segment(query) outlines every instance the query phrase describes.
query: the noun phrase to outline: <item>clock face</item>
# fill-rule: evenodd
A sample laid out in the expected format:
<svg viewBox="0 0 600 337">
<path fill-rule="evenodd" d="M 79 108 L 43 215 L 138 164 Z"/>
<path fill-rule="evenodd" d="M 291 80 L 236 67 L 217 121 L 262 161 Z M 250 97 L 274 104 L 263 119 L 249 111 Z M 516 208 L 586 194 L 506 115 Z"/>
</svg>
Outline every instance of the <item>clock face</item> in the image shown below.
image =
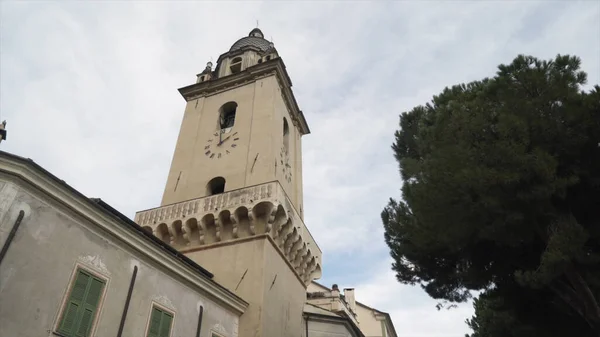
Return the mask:
<svg viewBox="0 0 600 337">
<path fill-rule="evenodd" d="M 292 171 L 289 159 L 289 154 L 285 149 L 285 147 L 282 147 L 280 153 L 280 164 L 284 178 L 287 182 L 291 182 L 292 178 Z"/>
<path fill-rule="evenodd" d="M 210 159 L 219 159 L 225 156 L 230 154 L 238 146 L 237 143 L 239 141 L 238 132 L 232 134 L 224 132 L 224 130 L 217 131 L 208 139 L 204 148 L 204 155 Z"/>
</svg>

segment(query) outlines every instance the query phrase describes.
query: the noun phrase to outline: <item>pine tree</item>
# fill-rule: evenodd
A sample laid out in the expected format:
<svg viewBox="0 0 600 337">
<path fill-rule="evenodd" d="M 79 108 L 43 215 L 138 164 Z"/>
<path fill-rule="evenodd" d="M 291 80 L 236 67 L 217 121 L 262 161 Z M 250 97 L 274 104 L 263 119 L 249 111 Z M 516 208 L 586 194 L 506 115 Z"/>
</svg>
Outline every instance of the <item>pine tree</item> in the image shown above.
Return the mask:
<svg viewBox="0 0 600 337">
<path fill-rule="evenodd" d="M 486 295 L 475 303 L 484 309 L 506 289 L 516 289 L 520 292 L 543 292 L 559 303 L 591 330 L 600 333 L 600 89 L 597 85 L 589 93 L 582 90 L 587 76 L 580 68 L 580 58 L 557 55 L 554 60 L 542 61 L 530 56 L 519 55 L 510 65 L 500 65 L 495 77 L 447 88 L 429 103 L 402 114 L 393 147 L 403 181 L 401 201 L 391 200 L 382 213 L 386 242 L 395 261 L 393 267 L 401 283 L 421 285 L 431 297 L 459 303 L 470 298 L 472 290 L 483 290 Z"/>
</svg>

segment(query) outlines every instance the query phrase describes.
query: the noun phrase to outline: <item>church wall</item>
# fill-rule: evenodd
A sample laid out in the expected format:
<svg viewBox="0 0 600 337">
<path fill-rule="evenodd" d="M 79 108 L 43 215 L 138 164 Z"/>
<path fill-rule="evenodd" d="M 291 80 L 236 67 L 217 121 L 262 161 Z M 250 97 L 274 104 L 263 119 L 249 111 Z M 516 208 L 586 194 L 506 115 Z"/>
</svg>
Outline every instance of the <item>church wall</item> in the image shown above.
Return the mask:
<svg viewBox="0 0 600 337">
<path fill-rule="evenodd" d="M 246 165 L 241 163 L 248 163 L 249 149 L 249 142 L 251 136 L 250 127 L 254 111 L 255 83 L 250 83 L 219 94 L 193 100 L 187 102 L 182 124 L 163 197 L 162 206 L 195 198 L 206 196 L 206 188 L 209 181 L 214 177 L 221 176 L 226 179 L 225 192 L 246 186 Z M 223 134 L 222 138 L 231 137 L 221 145 L 217 146 L 219 139 L 219 110 L 226 103 L 231 101 L 236 102 L 237 106 L 234 126 L 228 132 Z M 222 152 L 221 159 L 217 156 L 210 158 L 213 152 Z M 184 124 L 191 120 L 190 125 Z M 235 142 L 235 148 L 230 147 Z"/>
<path fill-rule="evenodd" d="M 265 269 L 265 249 L 266 237 L 261 237 L 251 237 L 246 241 L 237 241 L 233 244 L 224 243 L 213 247 L 197 251 L 184 253 L 191 259 L 201 265 L 215 275 L 215 280 L 228 289 L 248 302 L 249 306 L 240 319 L 239 336 L 269 336 L 262 333 L 260 324 L 263 307 L 263 300 Z"/>
<path fill-rule="evenodd" d="M 295 275 L 270 241 L 266 236 L 258 236 L 242 242 L 236 241 L 234 245 L 225 243 L 213 247 L 193 252 L 187 252 L 186 256 L 202 265 L 215 275 L 215 280 L 251 304 L 240 319 L 239 336 L 286 337 L 297 337 L 302 327 L 301 323 L 302 311 L 306 297 L 305 287 Z"/>
<path fill-rule="evenodd" d="M 58 202 L 52 197 L 19 180 L 14 180 L 2 174 L 0 179 L 2 186 L 0 192 L 0 243 L 4 243 L 7 233 L 13 225 L 20 210 L 25 210 L 25 216 L 0 266 L 0 336 L 52 336 L 58 322 L 62 304 L 66 297 L 76 265 L 106 280 L 95 329 L 91 336 L 116 336 L 129 287 L 134 266 L 139 267 L 130 303 L 123 336 L 144 336 L 153 302 L 174 313 L 174 317 L 171 336 L 194 336 L 196 331 L 200 304 L 204 307 L 201 337 L 209 337 L 212 328 L 226 337 L 236 336 L 239 315 L 226 307 L 211 294 L 173 273 L 169 273 L 141 251 L 134 250 L 122 241 Z"/>
<path fill-rule="evenodd" d="M 273 74 L 238 87 L 206 97 L 190 100 L 186 105 L 161 205 L 166 205 L 206 196 L 206 188 L 209 181 L 219 175 L 226 179 L 225 192 L 275 180 L 279 180 L 291 201 L 300 214 L 302 198 L 302 177 L 301 138 L 299 130 L 295 127 L 284 102 L 279 83 Z M 238 103 L 234 126 L 221 137 L 234 136 L 217 147 L 219 137 L 213 135 L 220 130 L 218 126 L 219 110 L 223 104 L 232 101 Z M 288 181 L 282 171 L 283 121 L 284 116 L 289 124 L 289 159 L 292 177 Z M 223 152 L 222 156 L 209 157 L 214 151 Z M 231 149 L 234 138 L 236 147 Z M 225 149 L 231 153 L 225 154 Z"/>
<path fill-rule="evenodd" d="M 279 85 L 277 85 L 274 105 L 275 105 L 274 119 L 272 128 L 277 131 L 273 133 L 273 142 L 281 145 L 275 149 L 276 153 L 276 159 L 280 161 L 280 150 L 283 145 L 283 117 L 287 120 L 289 127 L 289 160 L 291 167 L 291 172 L 292 178 L 286 181 L 285 176 L 279 166 L 275 175 L 280 182 L 294 206 L 303 218 L 303 211 L 300 212 L 302 201 L 302 173 L 301 168 L 302 164 L 301 147 L 301 137 L 300 132 L 294 124 L 283 98 Z"/>
<path fill-rule="evenodd" d="M 238 165 L 241 170 L 245 172 L 245 186 L 251 186 L 275 180 L 275 162 L 282 140 L 275 140 L 274 136 L 277 132 L 272 127 L 274 120 L 274 103 L 278 94 L 276 91 L 278 84 L 275 76 L 273 75 L 257 80 L 255 84 L 254 99 L 252 107 L 253 114 L 246 127 L 250 134 L 249 138 L 248 159 L 245 166 Z"/>
<path fill-rule="evenodd" d="M 264 336 L 293 337 L 298 337 L 298 332 L 302 330 L 301 320 L 304 304 L 306 300 L 306 288 L 295 275 L 273 245 L 267 242 L 266 247 L 265 261 L 264 296 L 264 309 L 263 316 Z"/>
<path fill-rule="evenodd" d="M 200 125 L 205 99 L 203 97 L 186 103 L 184 112 L 172 159 L 171 168 L 169 171 L 161 205 L 173 203 L 174 198 L 187 198 L 188 191 L 184 188 L 187 184 L 192 183 L 192 178 L 185 169 L 193 165 L 193 160 L 195 156 L 195 150 L 197 146 L 195 136 Z M 179 194 L 175 192 L 179 189 Z"/>
</svg>

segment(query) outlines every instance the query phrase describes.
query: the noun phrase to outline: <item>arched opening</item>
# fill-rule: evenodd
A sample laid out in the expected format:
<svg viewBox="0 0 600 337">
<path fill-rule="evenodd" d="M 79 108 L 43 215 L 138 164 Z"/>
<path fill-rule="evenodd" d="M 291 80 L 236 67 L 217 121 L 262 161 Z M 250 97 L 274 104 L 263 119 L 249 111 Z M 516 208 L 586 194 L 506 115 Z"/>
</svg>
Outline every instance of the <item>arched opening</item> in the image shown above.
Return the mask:
<svg viewBox="0 0 600 337">
<path fill-rule="evenodd" d="M 259 60 L 258 58 L 258 64 L 261 64 L 263 61 L 261 57 Z"/>
<path fill-rule="evenodd" d="M 284 116 L 283 121 L 283 140 L 284 146 L 286 153 L 289 151 L 289 126 L 286 118 Z"/>
<path fill-rule="evenodd" d="M 266 57 L 266 61 L 269 61 L 271 58 L 271 56 L 269 55 L 267 56 Z"/>
<path fill-rule="evenodd" d="M 207 187 L 207 196 L 223 193 L 225 188 L 225 179 L 222 177 L 215 177 L 208 182 Z"/>
<path fill-rule="evenodd" d="M 220 129 L 224 129 L 229 128 L 234 126 L 235 120 L 237 107 L 237 103 L 233 102 L 228 102 L 223 105 L 220 109 L 220 118 L 219 122 L 220 126 Z"/>
<path fill-rule="evenodd" d="M 231 62 L 230 66 L 230 70 L 232 74 L 240 72 L 242 67 L 242 58 L 240 57 L 235 57 Z"/>
</svg>

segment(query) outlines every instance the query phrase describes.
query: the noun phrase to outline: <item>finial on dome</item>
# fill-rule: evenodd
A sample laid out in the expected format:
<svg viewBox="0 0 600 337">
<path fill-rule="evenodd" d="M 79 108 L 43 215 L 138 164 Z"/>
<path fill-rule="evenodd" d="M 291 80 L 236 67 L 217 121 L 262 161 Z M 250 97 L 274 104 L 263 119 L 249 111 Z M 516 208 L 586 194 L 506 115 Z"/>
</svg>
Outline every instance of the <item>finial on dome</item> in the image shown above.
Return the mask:
<svg viewBox="0 0 600 337">
<path fill-rule="evenodd" d="M 210 61 L 208 63 L 207 61 L 206 68 L 207 69 L 212 70 L 213 63 Z"/>
</svg>

